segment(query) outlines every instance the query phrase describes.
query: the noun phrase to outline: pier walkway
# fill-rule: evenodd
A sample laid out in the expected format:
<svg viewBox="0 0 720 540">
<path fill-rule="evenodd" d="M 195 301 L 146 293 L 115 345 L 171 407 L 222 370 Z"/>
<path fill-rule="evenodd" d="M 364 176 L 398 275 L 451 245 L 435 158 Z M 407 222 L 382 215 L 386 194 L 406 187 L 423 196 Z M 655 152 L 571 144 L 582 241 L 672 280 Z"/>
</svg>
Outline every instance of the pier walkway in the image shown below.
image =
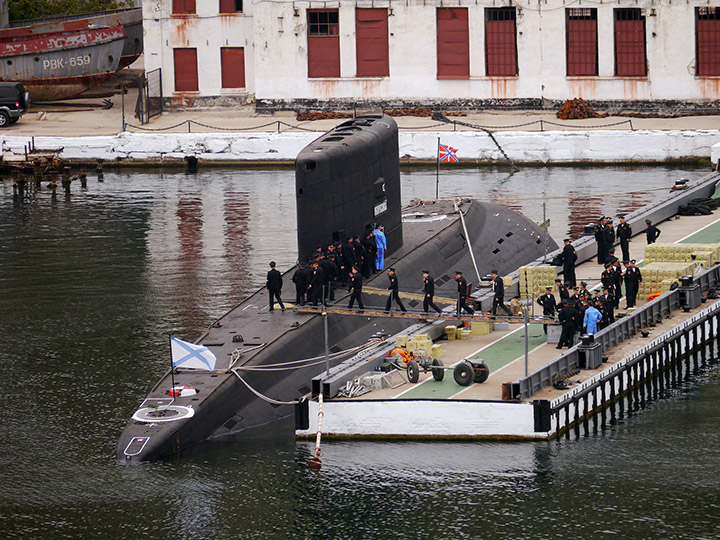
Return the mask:
<svg viewBox="0 0 720 540">
<path fill-rule="evenodd" d="M 524 325 L 511 322 L 509 330 L 493 332 L 487 335 L 473 336 L 466 340 L 442 341 L 442 358 L 445 366 L 451 366 L 466 358 L 485 361 L 491 371 L 487 381 L 465 387 L 458 386 L 453 379 L 451 371 L 447 371 L 443 382 L 436 382 L 430 373 L 421 373 L 419 383 L 412 385 L 405 384 L 396 389 L 375 390 L 358 398 L 363 400 L 412 399 L 493 400 L 501 399 L 503 383 L 518 379 L 525 375 L 525 338 Z M 662 232 L 660 240 L 664 242 L 678 242 L 707 243 L 720 241 L 720 210 L 705 216 L 679 216 L 658 224 Z M 577 384 L 590 378 L 613 363 L 623 358 L 646 342 L 688 319 L 707 305 L 702 306 L 687 313 L 680 310 L 673 313 L 671 318 L 665 319 L 651 330 L 649 338 L 644 338 L 639 334 L 604 352 L 609 361 L 596 370 L 583 370 L 571 379 L 570 384 Z M 528 341 L 528 373 L 557 357 L 559 353 L 554 344 L 547 343 L 542 324 L 529 324 Z M 602 267 L 592 260 L 578 266 L 576 272 L 579 280 L 587 281 L 589 289 L 599 286 Z M 640 262 L 644 257 L 646 243 L 644 233 L 634 235 L 630 247 L 631 256 Z M 547 387 L 529 399 L 552 399 L 565 391 Z M 648 300 L 638 297 L 638 306 L 644 305 Z M 624 313 L 623 300 L 617 313 Z"/>
</svg>

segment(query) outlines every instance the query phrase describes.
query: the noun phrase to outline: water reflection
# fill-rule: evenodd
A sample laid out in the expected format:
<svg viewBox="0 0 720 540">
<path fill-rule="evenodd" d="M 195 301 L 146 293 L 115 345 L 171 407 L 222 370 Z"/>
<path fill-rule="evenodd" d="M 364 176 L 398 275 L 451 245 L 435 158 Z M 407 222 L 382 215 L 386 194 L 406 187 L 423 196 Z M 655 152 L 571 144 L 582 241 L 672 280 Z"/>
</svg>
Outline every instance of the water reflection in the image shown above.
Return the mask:
<svg viewBox="0 0 720 540">
<path fill-rule="evenodd" d="M 167 330 L 194 340 L 210 322 L 264 283 L 269 259 L 288 269 L 296 259 L 294 183 L 292 171 L 216 171 L 196 174 L 107 172 L 102 183 L 89 179 L 88 188 L 54 200 L 46 188 L 22 204 L 12 205 L 12 184 L 0 181 L 0 369 L 3 374 L 3 419 L 0 423 L 0 510 L 3 538 L 157 538 L 164 535 L 186 538 L 334 539 L 401 538 L 690 538 L 717 537 L 720 521 L 716 498 L 720 488 L 720 429 L 716 420 L 720 383 L 715 372 L 683 388 L 603 433 L 574 441 L 511 444 L 479 443 L 328 442 L 323 445 L 323 468 L 318 473 L 307 468 L 313 442 L 258 441 L 212 446 L 186 458 L 121 468 L 114 464 L 114 445 L 128 417 L 167 366 Z M 650 200 L 660 200 L 666 191 L 652 191 L 680 176 L 698 177 L 699 173 L 674 169 L 526 169 L 512 176 L 490 169 L 442 171 L 440 196 L 471 196 L 512 204 L 539 222 L 544 200 L 555 240 L 580 230 L 590 215 L 626 213 Z M 434 196 L 435 171 L 412 170 L 402 173 L 403 201 Z"/>
</svg>

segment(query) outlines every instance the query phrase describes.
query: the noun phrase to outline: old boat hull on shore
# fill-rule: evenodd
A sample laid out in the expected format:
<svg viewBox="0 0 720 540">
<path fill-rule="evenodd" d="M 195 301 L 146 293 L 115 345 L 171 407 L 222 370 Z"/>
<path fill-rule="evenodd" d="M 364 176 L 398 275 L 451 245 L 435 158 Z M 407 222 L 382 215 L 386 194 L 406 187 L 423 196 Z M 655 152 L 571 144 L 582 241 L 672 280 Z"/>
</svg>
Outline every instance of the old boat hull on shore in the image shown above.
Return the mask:
<svg viewBox="0 0 720 540">
<path fill-rule="evenodd" d="M 119 25 L 123 26 L 126 36 L 118 68 L 121 69 L 133 63 L 143 53 L 143 39 L 142 8 L 137 8 L 112 10 L 90 14 L 71 15 L 51 17 L 38 19 L 14 21 L 10 23 L 12 28 L 26 28 L 37 34 L 42 34 L 71 31 L 78 31 L 115 26 Z"/>
<path fill-rule="evenodd" d="M 125 31 L 121 25 L 105 28 L 35 35 L 31 35 L 21 29 L 11 29 L 0 32 L 0 81 L 21 81 L 29 92 L 33 102 L 60 100 L 75 96 L 102 83 L 109 78 L 117 71 L 125 39 Z"/>
</svg>

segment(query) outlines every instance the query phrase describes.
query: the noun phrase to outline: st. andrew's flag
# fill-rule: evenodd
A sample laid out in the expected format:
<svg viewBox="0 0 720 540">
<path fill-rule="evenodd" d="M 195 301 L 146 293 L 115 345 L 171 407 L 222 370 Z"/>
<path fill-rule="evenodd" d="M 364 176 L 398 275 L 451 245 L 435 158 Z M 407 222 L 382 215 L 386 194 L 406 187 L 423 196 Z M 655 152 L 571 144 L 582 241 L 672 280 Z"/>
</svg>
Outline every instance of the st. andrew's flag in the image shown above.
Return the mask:
<svg viewBox="0 0 720 540">
<path fill-rule="evenodd" d="M 213 371 L 216 363 L 216 357 L 207 347 L 190 343 L 171 336 L 171 354 L 173 367 L 177 367 Z"/>
<path fill-rule="evenodd" d="M 459 162 L 458 158 L 456 154 L 457 150 L 447 145 L 442 145 L 444 144 L 439 143 L 439 148 L 438 155 L 440 161 L 449 162 Z"/>
</svg>

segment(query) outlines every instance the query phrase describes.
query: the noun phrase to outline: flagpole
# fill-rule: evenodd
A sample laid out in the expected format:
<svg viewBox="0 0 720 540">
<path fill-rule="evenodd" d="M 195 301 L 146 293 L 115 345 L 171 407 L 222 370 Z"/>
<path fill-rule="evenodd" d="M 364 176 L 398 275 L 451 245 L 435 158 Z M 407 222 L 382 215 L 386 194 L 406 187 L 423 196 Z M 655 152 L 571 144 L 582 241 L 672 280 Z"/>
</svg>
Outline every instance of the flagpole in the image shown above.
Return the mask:
<svg viewBox="0 0 720 540">
<path fill-rule="evenodd" d="M 436 170 L 436 195 L 435 199 L 438 200 L 439 198 L 439 177 L 440 145 L 440 137 L 438 137 L 437 140 L 437 147 Z"/>
<path fill-rule="evenodd" d="M 170 349 L 170 357 L 171 363 L 170 361 L 171 383 L 171 389 L 169 393 L 170 398 L 171 397 L 175 397 L 171 393 L 173 392 L 175 387 L 174 374 L 174 367 L 172 355 L 172 337 L 171 333 L 168 333 Z"/>
</svg>

